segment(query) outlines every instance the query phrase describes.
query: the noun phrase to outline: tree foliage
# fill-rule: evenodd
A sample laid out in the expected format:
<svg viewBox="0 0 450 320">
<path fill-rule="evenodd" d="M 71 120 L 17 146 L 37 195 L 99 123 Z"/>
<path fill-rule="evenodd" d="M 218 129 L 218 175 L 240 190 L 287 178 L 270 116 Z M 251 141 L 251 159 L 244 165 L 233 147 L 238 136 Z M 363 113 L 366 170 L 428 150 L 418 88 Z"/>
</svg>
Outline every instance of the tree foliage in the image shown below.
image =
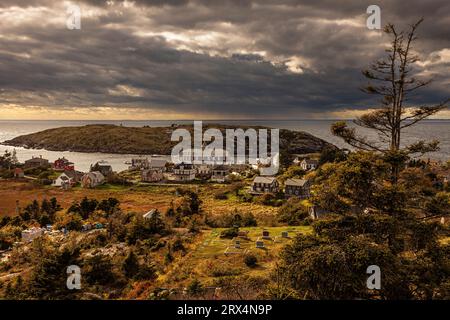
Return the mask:
<svg viewBox="0 0 450 320">
<path fill-rule="evenodd" d="M 434 105 L 409 105 L 408 100 L 417 90 L 426 86 L 432 81 L 418 78 L 414 65 L 420 58 L 415 54 L 413 45 L 417 38 L 417 29 L 424 19 L 420 19 L 410 27 L 409 32 L 400 31 L 392 24 L 388 24 L 383 31 L 391 37 L 391 45 L 386 51 L 386 56 L 374 62 L 367 70 L 363 70 L 363 75 L 370 81 L 362 90 L 368 94 L 381 96 L 381 106 L 377 109 L 358 117 L 354 122 L 357 126 L 374 130 L 378 133 L 379 142 L 369 140 L 368 138 L 357 134 L 355 128 L 349 128 L 345 122 L 337 122 L 332 127 L 332 133 L 359 150 L 376 151 L 385 154 L 392 166 L 392 180 L 396 180 L 399 168 L 409 155 L 420 154 L 438 150 L 438 141 L 427 142 L 422 140 L 406 146 L 401 147 L 401 131 L 412 126 L 446 108 L 448 103 L 449 99 Z"/>
</svg>

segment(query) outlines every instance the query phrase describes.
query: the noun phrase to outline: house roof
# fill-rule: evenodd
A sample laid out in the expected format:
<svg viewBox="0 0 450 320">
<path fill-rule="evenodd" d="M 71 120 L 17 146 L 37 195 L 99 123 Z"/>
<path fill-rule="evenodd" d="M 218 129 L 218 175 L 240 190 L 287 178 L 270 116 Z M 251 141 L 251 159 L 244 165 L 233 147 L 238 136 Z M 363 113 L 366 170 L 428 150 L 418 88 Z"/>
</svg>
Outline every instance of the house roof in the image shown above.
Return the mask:
<svg viewBox="0 0 450 320">
<path fill-rule="evenodd" d="M 316 164 L 316 166 L 319 162 L 318 160 L 310 159 L 303 159 L 305 160 L 302 160 L 308 164 Z"/>
<path fill-rule="evenodd" d="M 224 165 L 217 165 L 213 167 L 212 170 L 215 171 L 229 171 L 229 167 L 228 167 Z"/>
<path fill-rule="evenodd" d="M 183 163 L 176 164 L 174 167 L 174 169 L 181 169 L 182 166 L 184 170 L 188 170 L 193 169 L 193 165 L 191 164 L 186 163 L 182 162 Z"/>
<path fill-rule="evenodd" d="M 276 179 L 275 177 L 263 176 L 258 176 L 254 179 L 253 183 L 259 183 L 270 184 L 277 180 Z"/>
<path fill-rule="evenodd" d="M 291 179 L 287 179 L 285 182 L 285 186 L 296 186 L 301 187 L 305 186 L 305 184 L 309 181 L 305 179 L 299 179 L 293 178 Z"/>
<path fill-rule="evenodd" d="M 96 165 L 91 165 L 91 167 L 102 169 L 103 168 L 107 169 L 111 169 L 112 171 L 112 166 L 105 161 L 101 160 L 103 161 L 98 161 L 98 162 L 94 164 Z"/>
<path fill-rule="evenodd" d="M 75 171 L 65 171 L 64 174 L 71 178 L 81 177 L 83 174 L 84 173 L 79 171 L 73 170 Z"/>
<path fill-rule="evenodd" d="M 155 213 L 156 213 L 156 209 L 153 209 L 148 212 L 144 214 L 143 213 L 143 218 L 148 219 L 148 218 L 152 218 Z"/>
<path fill-rule="evenodd" d="M 40 157 L 33 157 L 33 158 L 26 160 L 25 163 L 34 162 L 48 162 L 48 160 Z"/>
<path fill-rule="evenodd" d="M 151 158 L 150 161 L 150 167 L 157 168 L 164 168 L 168 161 L 165 159 L 161 159 Z"/>
<path fill-rule="evenodd" d="M 101 173 L 97 171 L 93 171 L 93 172 L 86 173 L 85 176 L 88 175 L 92 176 L 98 179 L 104 179 L 103 173 L 102 175 Z"/>
<path fill-rule="evenodd" d="M 111 165 L 107 164 L 97 164 L 97 165 L 99 168 L 103 168 L 112 169 Z"/>
</svg>

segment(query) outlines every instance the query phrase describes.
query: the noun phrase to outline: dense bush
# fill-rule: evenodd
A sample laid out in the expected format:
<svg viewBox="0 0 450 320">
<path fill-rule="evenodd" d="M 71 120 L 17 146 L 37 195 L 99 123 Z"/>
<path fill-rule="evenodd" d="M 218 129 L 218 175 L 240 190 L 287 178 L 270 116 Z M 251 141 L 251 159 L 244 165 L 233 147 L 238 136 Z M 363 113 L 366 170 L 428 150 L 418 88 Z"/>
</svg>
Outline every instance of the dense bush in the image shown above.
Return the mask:
<svg viewBox="0 0 450 320">
<path fill-rule="evenodd" d="M 204 288 L 201 282 L 197 279 L 194 279 L 188 284 L 187 289 L 187 294 L 191 296 L 198 296 L 204 293 Z"/>
<path fill-rule="evenodd" d="M 292 197 L 278 209 L 277 217 L 278 221 L 286 223 L 289 225 L 300 225 L 304 219 L 308 217 L 308 211 L 306 207 L 302 203 L 298 198 Z"/>
<path fill-rule="evenodd" d="M 220 235 L 221 238 L 228 238 L 230 239 L 236 237 L 238 235 L 239 229 L 235 227 L 231 227 L 231 228 L 226 229 L 221 232 Z"/>
<path fill-rule="evenodd" d="M 228 228 L 236 226 L 239 227 L 252 227 L 258 225 L 257 221 L 254 215 L 250 212 L 241 213 L 234 211 L 235 212 L 205 218 L 205 222 L 208 226 L 216 228 L 220 227 L 221 228 Z"/>
<path fill-rule="evenodd" d="M 149 238 L 156 234 L 161 234 L 165 232 L 166 228 L 165 224 L 160 215 L 158 211 L 156 211 L 151 218 L 144 219 L 141 215 L 135 215 L 130 222 L 127 227 L 126 237 L 126 241 L 130 244 L 135 244 L 137 240 L 144 240 Z"/>
<path fill-rule="evenodd" d="M 256 266 L 257 264 L 257 260 L 256 256 L 251 254 L 246 254 L 244 258 L 244 262 L 246 265 L 247 266 L 252 268 Z"/>
</svg>

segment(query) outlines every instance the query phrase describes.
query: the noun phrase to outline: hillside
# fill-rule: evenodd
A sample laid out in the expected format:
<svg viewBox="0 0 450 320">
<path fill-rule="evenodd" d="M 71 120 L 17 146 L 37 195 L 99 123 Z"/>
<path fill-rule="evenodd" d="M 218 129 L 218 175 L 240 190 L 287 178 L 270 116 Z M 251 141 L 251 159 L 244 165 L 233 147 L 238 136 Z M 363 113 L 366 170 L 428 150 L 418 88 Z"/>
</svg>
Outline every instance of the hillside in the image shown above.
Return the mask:
<svg viewBox="0 0 450 320">
<path fill-rule="evenodd" d="M 110 125 L 87 125 L 76 127 L 63 127 L 46 130 L 31 134 L 19 136 L 14 139 L 3 142 L 4 145 L 37 149 L 43 149 L 54 151 L 95 152 L 126 154 L 155 154 L 170 155 L 173 146 L 177 143 L 170 141 L 172 131 L 176 129 L 171 127 L 129 127 Z M 280 132 L 280 145 L 281 153 L 293 154 L 310 153 L 319 152 L 326 146 L 332 146 L 323 140 L 304 132 L 299 132 L 281 129 Z M 223 130 L 230 127 L 219 125 L 203 126 L 204 130 L 213 127 Z M 179 126 L 175 128 L 184 128 L 192 132 L 193 126 Z"/>
</svg>

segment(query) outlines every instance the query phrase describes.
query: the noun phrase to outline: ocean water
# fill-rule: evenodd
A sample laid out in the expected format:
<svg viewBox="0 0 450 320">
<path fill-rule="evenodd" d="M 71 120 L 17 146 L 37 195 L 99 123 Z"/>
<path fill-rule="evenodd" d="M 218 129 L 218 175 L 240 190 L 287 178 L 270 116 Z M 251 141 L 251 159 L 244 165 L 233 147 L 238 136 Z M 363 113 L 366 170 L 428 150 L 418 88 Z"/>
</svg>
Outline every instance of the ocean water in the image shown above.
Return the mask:
<svg viewBox="0 0 450 320">
<path fill-rule="evenodd" d="M 141 127 L 145 125 L 155 127 L 169 126 L 174 123 L 179 124 L 191 124 L 192 121 L 109 121 L 100 120 L 96 121 L 38 121 L 0 120 L 0 142 L 11 139 L 17 136 L 36 132 L 52 128 L 67 126 L 79 126 L 89 124 L 112 124 L 136 127 Z M 237 128 L 246 125 L 260 125 L 274 128 L 304 131 L 323 139 L 340 147 L 350 148 L 346 143 L 331 134 L 330 125 L 337 120 L 220 120 L 214 121 L 204 121 L 204 123 L 217 123 L 231 125 Z M 32 157 L 41 155 L 51 161 L 63 156 L 76 164 L 76 169 L 82 171 L 88 171 L 91 164 L 103 159 L 111 164 L 115 171 L 125 170 L 128 166 L 125 162 L 130 160 L 134 155 L 123 155 L 99 153 L 60 152 L 19 148 L 15 148 L 19 161 L 24 161 Z M 440 151 L 425 155 L 430 158 L 445 161 L 450 160 L 450 120 L 427 120 L 409 128 L 404 132 L 402 138 L 403 144 L 409 144 L 421 140 L 431 140 L 436 139 L 440 141 Z M 359 128 L 360 132 L 376 142 L 377 136 L 373 131 Z M 0 152 L 13 149 L 12 147 L 0 145 Z M 346 121 L 351 125 L 351 121 Z"/>
</svg>

